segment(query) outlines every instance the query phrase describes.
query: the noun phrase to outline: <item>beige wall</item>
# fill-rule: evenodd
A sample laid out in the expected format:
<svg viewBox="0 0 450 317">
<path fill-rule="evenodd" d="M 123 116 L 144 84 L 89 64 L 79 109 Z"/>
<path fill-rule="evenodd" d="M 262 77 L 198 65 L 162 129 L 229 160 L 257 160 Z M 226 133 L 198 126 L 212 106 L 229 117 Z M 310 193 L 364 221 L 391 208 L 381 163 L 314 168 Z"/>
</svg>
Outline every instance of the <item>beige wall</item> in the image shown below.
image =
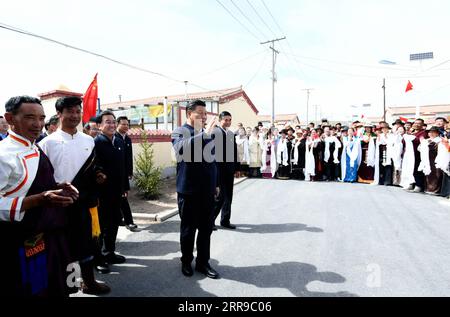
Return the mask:
<svg viewBox="0 0 450 317">
<path fill-rule="evenodd" d="M 46 116 L 46 120 L 47 120 L 52 116 L 56 114 L 55 104 L 57 100 L 59 97 L 57 98 L 52 98 L 41 101 L 42 105 L 44 109 L 44 112 Z"/>
<path fill-rule="evenodd" d="M 172 157 L 172 142 L 158 142 L 153 144 L 154 160 L 155 165 L 159 167 L 164 168 L 175 166 L 175 161 Z M 137 156 L 141 151 L 140 143 L 133 143 L 133 152 L 134 160 L 136 160 Z"/>
<path fill-rule="evenodd" d="M 232 124 L 231 129 L 234 131 L 237 127 L 237 123 L 243 123 L 244 127 L 252 127 L 252 128 L 256 126 L 258 122 L 258 117 L 243 97 L 240 97 L 227 103 L 221 104 L 219 106 L 219 112 L 225 111 L 229 111 L 232 115 Z"/>
</svg>

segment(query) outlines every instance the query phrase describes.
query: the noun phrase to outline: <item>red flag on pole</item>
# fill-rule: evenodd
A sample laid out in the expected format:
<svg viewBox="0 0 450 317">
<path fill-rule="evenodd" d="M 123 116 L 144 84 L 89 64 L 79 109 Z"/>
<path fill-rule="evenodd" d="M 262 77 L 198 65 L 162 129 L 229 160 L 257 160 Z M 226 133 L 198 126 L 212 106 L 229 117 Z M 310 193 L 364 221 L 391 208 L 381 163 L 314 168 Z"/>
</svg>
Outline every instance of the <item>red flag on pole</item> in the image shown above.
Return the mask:
<svg viewBox="0 0 450 317">
<path fill-rule="evenodd" d="M 96 114 L 98 98 L 97 77 L 97 73 L 94 78 L 89 87 L 84 95 L 83 100 L 83 122 L 85 123 L 89 121 L 91 117 L 95 116 Z"/>
<path fill-rule="evenodd" d="M 404 123 L 408 122 L 408 118 L 407 118 L 400 116 L 399 119 L 404 122 L 406 122 Z"/>
<path fill-rule="evenodd" d="M 413 90 L 413 86 L 411 82 L 408 80 L 408 83 L 406 87 L 405 93 L 407 93 L 409 91 Z"/>
</svg>

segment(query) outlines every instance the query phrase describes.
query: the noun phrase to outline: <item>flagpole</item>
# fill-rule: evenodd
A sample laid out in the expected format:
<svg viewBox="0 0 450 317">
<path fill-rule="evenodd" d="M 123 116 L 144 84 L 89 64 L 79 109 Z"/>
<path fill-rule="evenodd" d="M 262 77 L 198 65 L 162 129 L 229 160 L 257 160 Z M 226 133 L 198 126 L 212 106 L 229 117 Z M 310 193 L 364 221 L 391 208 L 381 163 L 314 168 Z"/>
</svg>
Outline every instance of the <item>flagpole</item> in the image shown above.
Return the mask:
<svg viewBox="0 0 450 317">
<path fill-rule="evenodd" d="M 100 98 L 97 98 L 98 109 L 97 110 L 97 115 L 100 114 L 101 110 L 100 103 Z"/>
</svg>

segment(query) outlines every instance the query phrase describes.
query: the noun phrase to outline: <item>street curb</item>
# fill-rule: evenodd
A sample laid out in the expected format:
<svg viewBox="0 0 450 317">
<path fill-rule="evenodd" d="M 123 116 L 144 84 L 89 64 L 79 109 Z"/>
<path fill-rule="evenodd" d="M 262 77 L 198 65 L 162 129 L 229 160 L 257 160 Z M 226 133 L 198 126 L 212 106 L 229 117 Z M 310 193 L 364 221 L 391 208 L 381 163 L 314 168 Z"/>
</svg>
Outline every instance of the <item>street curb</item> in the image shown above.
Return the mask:
<svg viewBox="0 0 450 317">
<path fill-rule="evenodd" d="M 157 214 L 135 213 L 132 214 L 134 219 L 152 221 L 160 223 L 178 214 L 178 207 L 173 209 L 161 212 Z M 237 185 L 243 182 L 248 179 L 247 177 L 243 177 L 238 179 L 234 181 L 234 185 Z"/>
</svg>

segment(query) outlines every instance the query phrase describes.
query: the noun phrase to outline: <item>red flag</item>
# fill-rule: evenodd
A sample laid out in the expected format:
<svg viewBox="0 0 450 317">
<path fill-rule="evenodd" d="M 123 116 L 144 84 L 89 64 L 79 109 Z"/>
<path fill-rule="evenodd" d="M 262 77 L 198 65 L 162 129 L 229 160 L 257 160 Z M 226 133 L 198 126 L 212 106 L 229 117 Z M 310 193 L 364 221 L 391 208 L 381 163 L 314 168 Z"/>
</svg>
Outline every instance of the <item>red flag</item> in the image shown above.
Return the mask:
<svg viewBox="0 0 450 317">
<path fill-rule="evenodd" d="M 411 82 L 409 80 L 406 88 L 405 93 L 409 91 L 413 90 L 413 86 Z"/>
<path fill-rule="evenodd" d="M 406 122 L 404 123 L 408 122 L 408 118 L 407 118 L 400 116 L 399 119 L 404 122 Z"/>
<path fill-rule="evenodd" d="M 89 121 L 92 116 L 93 118 L 96 114 L 97 106 L 98 95 L 97 82 L 97 73 L 94 78 L 89 87 L 84 95 L 83 100 L 83 122 L 85 123 Z"/>
</svg>

